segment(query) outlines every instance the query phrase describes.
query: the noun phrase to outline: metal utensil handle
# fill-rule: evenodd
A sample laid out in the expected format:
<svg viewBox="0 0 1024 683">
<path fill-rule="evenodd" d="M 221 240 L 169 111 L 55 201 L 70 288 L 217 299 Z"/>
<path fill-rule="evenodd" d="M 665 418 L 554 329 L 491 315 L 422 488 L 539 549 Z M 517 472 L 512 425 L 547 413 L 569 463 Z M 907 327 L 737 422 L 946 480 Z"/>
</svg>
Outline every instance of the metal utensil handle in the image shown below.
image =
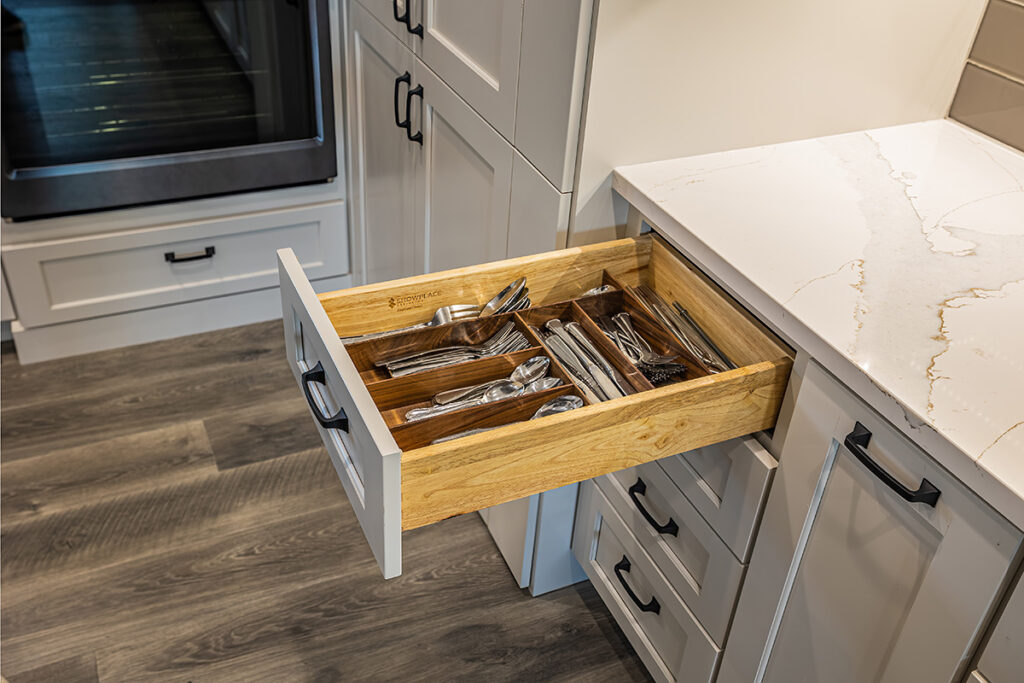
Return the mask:
<svg viewBox="0 0 1024 683">
<path fill-rule="evenodd" d="M 623 573 L 628 573 L 631 569 L 631 563 L 624 554 L 622 558 L 614 567 L 614 572 L 623 588 L 631 599 L 642 612 L 651 612 L 655 614 L 660 614 L 660 605 L 655 596 L 652 596 L 649 602 L 643 603 L 625 580 Z"/>
<path fill-rule="evenodd" d="M 654 530 L 661 534 L 676 536 L 678 535 L 679 527 L 670 516 L 669 520 L 663 525 L 659 524 L 642 504 L 637 496 L 646 494 L 646 484 L 639 476 L 635 483 L 628 490 L 628 494 L 637 509 Z"/>
<path fill-rule="evenodd" d="M 936 505 L 941 493 L 928 479 L 922 478 L 917 490 L 911 490 L 903 485 L 871 458 L 865 450 L 872 436 L 871 432 L 858 421 L 851 432 L 844 438 L 844 445 L 868 470 L 906 501 L 914 503 L 923 503 L 932 507 Z"/>
<path fill-rule="evenodd" d="M 301 374 L 301 382 L 306 399 L 315 418 L 321 426 L 328 429 L 336 428 L 347 433 L 349 429 L 349 424 L 347 416 L 343 408 L 339 407 L 338 412 L 333 416 L 327 416 L 323 414 L 313 398 L 309 383 L 315 382 L 326 386 L 326 374 L 319 360 L 314 367 Z"/>
<path fill-rule="evenodd" d="M 173 263 L 179 263 L 199 260 L 211 258 L 215 255 L 215 246 L 206 246 L 203 251 L 177 255 L 176 252 L 165 252 L 164 256 L 166 262 Z"/>
</svg>

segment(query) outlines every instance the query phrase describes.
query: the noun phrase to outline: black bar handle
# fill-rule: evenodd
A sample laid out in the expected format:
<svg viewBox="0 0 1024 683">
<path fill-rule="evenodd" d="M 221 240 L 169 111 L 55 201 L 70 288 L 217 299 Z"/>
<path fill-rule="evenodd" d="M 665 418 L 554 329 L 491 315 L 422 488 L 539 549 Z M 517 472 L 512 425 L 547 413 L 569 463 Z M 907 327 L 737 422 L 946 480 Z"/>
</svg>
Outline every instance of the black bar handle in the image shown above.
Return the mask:
<svg viewBox="0 0 1024 683">
<path fill-rule="evenodd" d="M 215 246 L 207 246 L 203 251 L 179 255 L 172 251 L 164 253 L 165 261 L 171 263 L 180 263 L 211 258 L 215 255 Z"/>
<path fill-rule="evenodd" d="M 407 93 L 406 98 L 406 110 L 407 120 L 411 119 L 411 103 L 412 97 L 417 96 L 423 101 L 423 86 L 418 84 L 415 88 L 411 88 Z M 423 144 L 423 140 L 422 129 L 413 135 L 411 132 L 411 124 L 406 127 L 406 134 L 408 139 L 421 145 Z M 422 112 L 420 119 L 422 127 Z"/>
<path fill-rule="evenodd" d="M 648 523 L 660 534 L 665 534 L 673 536 L 677 536 L 679 530 L 678 526 L 671 517 L 668 520 L 664 525 L 659 524 L 642 504 L 637 496 L 646 494 L 646 484 L 639 476 L 634 484 L 628 490 L 629 496 L 637 509 Z"/>
<path fill-rule="evenodd" d="M 345 432 L 349 431 L 348 419 L 343 408 L 339 408 L 338 413 L 331 418 L 322 414 L 313 397 L 309 385 L 310 381 L 326 385 L 326 374 L 319 360 L 314 367 L 303 373 L 301 377 L 304 394 L 312 412 L 321 426 L 328 429 L 335 428 Z"/>
<path fill-rule="evenodd" d="M 872 436 L 871 432 L 858 421 L 851 432 L 844 438 L 844 445 L 868 470 L 906 501 L 914 503 L 923 503 L 933 508 L 942 493 L 928 480 L 924 477 L 916 490 L 910 490 L 888 473 L 868 455 L 866 449 Z"/>
<path fill-rule="evenodd" d="M 393 14 L 396 21 L 405 24 L 408 32 L 423 38 L 423 31 L 422 22 L 415 27 L 411 26 L 411 6 L 412 0 L 406 0 L 404 13 L 399 14 L 398 5 L 398 0 L 392 0 L 393 10 Z"/>
<path fill-rule="evenodd" d="M 400 119 L 399 111 L 400 91 L 400 84 L 403 82 L 411 86 L 411 74 L 406 70 L 402 75 L 396 78 L 394 86 L 394 112 L 395 122 L 398 127 L 408 130 L 410 123 L 409 112 L 407 103 L 406 115 L 404 120 Z"/>
<path fill-rule="evenodd" d="M 655 614 L 660 614 L 660 605 L 654 595 L 648 603 L 642 602 L 624 579 L 623 572 L 628 573 L 631 568 L 631 563 L 624 554 L 622 558 L 614 567 L 615 574 L 623 588 L 639 609 L 644 612 L 652 612 Z"/>
</svg>

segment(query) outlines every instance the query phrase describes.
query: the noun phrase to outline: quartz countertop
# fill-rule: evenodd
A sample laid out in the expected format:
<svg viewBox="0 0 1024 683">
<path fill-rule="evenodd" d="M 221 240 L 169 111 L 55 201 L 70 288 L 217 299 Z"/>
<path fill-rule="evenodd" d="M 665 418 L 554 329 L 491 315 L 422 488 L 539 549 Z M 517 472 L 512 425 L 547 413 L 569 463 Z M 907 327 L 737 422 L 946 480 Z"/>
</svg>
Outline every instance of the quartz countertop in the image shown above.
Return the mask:
<svg viewBox="0 0 1024 683">
<path fill-rule="evenodd" d="M 921 446 L 1019 526 L 1024 526 L 1024 155 L 946 119 L 794 142 L 623 167 L 615 170 L 613 187 L 677 246 L 781 332 L 847 384 Z"/>
</svg>

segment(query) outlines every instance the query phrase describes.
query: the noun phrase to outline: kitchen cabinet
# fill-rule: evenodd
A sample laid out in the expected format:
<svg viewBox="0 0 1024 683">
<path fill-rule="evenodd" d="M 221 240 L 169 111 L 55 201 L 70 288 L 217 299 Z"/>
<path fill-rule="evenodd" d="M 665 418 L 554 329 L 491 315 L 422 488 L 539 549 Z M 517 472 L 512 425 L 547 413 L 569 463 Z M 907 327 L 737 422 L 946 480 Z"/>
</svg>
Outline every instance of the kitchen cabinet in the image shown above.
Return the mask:
<svg viewBox="0 0 1024 683">
<path fill-rule="evenodd" d="M 960 675 L 989 612 L 997 601 L 1021 541 L 1021 533 L 812 362 L 808 362 L 781 454 L 779 470 L 769 500 L 735 618 L 736 627 L 723 663 L 721 681 L 791 681 L 798 680 L 859 681 L 949 681 Z"/>
<path fill-rule="evenodd" d="M 986 641 L 978 659 L 977 669 L 974 673 L 982 683 L 1008 683 L 1019 680 L 1024 670 L 1024 585 L 1018 572 L 1015 586 L 1011 587 L 1009 594 Z"/>
<path fill-rule="evenodd" d="M 347 131 L 352 163 L 351 210 L 356 234 L 362 238 L 360 260 L 364 265 L 364 278 L 371 282 L 422 273 L 422 239 L 416 228 L 416 151 L 399 125 L 400 86 L 411 87 L 415 59 L 402 44 L 354 3 L 350 12 L 348 51 L 349 90 L 351 101 Z"/>
<path fill-rule="evenodd" d="M 316 296 L 291 250 L 278 251 L 287 360 L 310 405 L 311 414 L 385 578 L 401 574 L 401 532 L 598 476 L 774 426 L 791 364 L 790 350 L 660 239 L 644 236 L 359 287 Z M 740 368 L 645 391 L 536 421 L 530 420 L 436 445 L 396 422 L 383 396 L 399 392 L 393 380 L 380 375 L 373 363 L 374 341 L 346 347 L 339 337 L 393 329 L 425 320 L 442 302 L 484 302 L 516 277 L 526 277 L 534 306 L 568 300 L 604 281 L 606 274 L 625 284 L 649 283 L 665 296 L 683 303 Z M 491 419 L 526 419 L 530 413 L 519 416 L 496 411 Z"/>
<path fill-rule="evenodd" d="M 352 211 L 361 235 L 365 280 L 378 281 L 504 258 L 507 248 L 513 151 L 511 145 L 358 4 L 352 4 L 349 36 L 353 101 L 349 135 L 357 171 L 353 174 Z"/>
</svg>

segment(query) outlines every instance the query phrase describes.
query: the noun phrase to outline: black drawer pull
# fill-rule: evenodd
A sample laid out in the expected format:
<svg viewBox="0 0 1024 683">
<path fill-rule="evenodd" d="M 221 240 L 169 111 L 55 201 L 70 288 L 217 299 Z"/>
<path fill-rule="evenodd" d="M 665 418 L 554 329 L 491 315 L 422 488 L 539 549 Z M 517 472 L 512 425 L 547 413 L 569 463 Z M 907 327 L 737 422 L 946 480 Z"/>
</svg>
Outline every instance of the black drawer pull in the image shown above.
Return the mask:
<svg viewBox="0 0 1024 683">
<path fill-rule="evenodd" d="M 214 257 L 215 251 L 215 246 L 208 246 L 202 251 L 178 255 L 174 252 L 165 252 L 164 256 L 166 262 L 173 263 L 180 263 L 205 259 Z"/>
<path fill-rule="evenodd" d="M 405 126 L 407 138 L 411 141 L 418 143 L 422 146 L 423 140 L 422 129 L 413 135 L 411 132 L 411 127 L 408 123 L 411 118 L 411 101 L 414 96 L 418 96 L 422 104 L 423 96 L 423 86 L 418 84 L 415 88 L 411 88 L 407 93 L 406 98 L 406 117 L 407 125 Z M 422 126 L 422 108 L 421 110 L 420 121 Z"/>
<path fill-rule="evenodd" d="M 653 595 L 649 602 L 643 603 L 624 579 L 623 573 L 628 573 L 631 568 L 631 563 L 624 554 L 622 558 L 614 567 L 615 574 L 623 588 L 639 609 L 644 612 L 652 612 L 656 614 L 660 614 L 660 604 Z"/>
<path fill-rule="evenodd" d="M 310 381 L 326 385 L 326 374 L 320 361 L 316 365 L 302 374 L 302 386 L 307 401 L 314 416 L 321 426 L 328 429 L 335 428 L 347 433 L 349 429 L 347 417 L 343 408 L 339 408 L 338 413 L 332 417 L 324 416 L 314 401 L 309 385 Z"/>
<path fill-rule="evenodd" d="M 925 504 L 934 507 L 942 492 L 924 477 L 916 490 L 910 490 L 898 481 L 871 458 L 865 450 L 872 436 L 871 432 L 858 421 L 851 432 L 845 437 L 844 445 L 866 468 L 902 498 L 908 502 Z"/>
<path fill-rule="evenodd" d="M 403 121 L 400 117 L 399 111 L 400 91 L 400 84 L 405 83 L 411 86 L 411 74 L 406 70 L 402 75 L 396 78 L 394 86 L 394 112 L 395 122 L 398 127 L 408 130 L 410 123 L 408 108 L 406 110 L 406 115 Z"/>
<path fill-rule="evenodd" d="M 671 517 L 664 525 L 660 525 L 645 508 L 640 501 L 638 495 L 645 495 L 647 487 L 644 481 L 639 476 L 634 484 L 628 490 L 629 496 L 637 509 L 654 530 L 661 534 L 665 534 L 677 537 L 679 528 Z"/>
<path fill-rule="evenodd" d="M 398 0 L 392 0 L 393 8 L 393 13 L 395 20 L 406 25 L 407 31 L 422 38 L 423 36 L 423 29 L 422 24 L 418 24 L 415 28 L 411 26 L 411 6 L 412 0 L 406 0 L 405 5 L 405 12 L 400 15 L 398 8 Z"/>
</svg>

